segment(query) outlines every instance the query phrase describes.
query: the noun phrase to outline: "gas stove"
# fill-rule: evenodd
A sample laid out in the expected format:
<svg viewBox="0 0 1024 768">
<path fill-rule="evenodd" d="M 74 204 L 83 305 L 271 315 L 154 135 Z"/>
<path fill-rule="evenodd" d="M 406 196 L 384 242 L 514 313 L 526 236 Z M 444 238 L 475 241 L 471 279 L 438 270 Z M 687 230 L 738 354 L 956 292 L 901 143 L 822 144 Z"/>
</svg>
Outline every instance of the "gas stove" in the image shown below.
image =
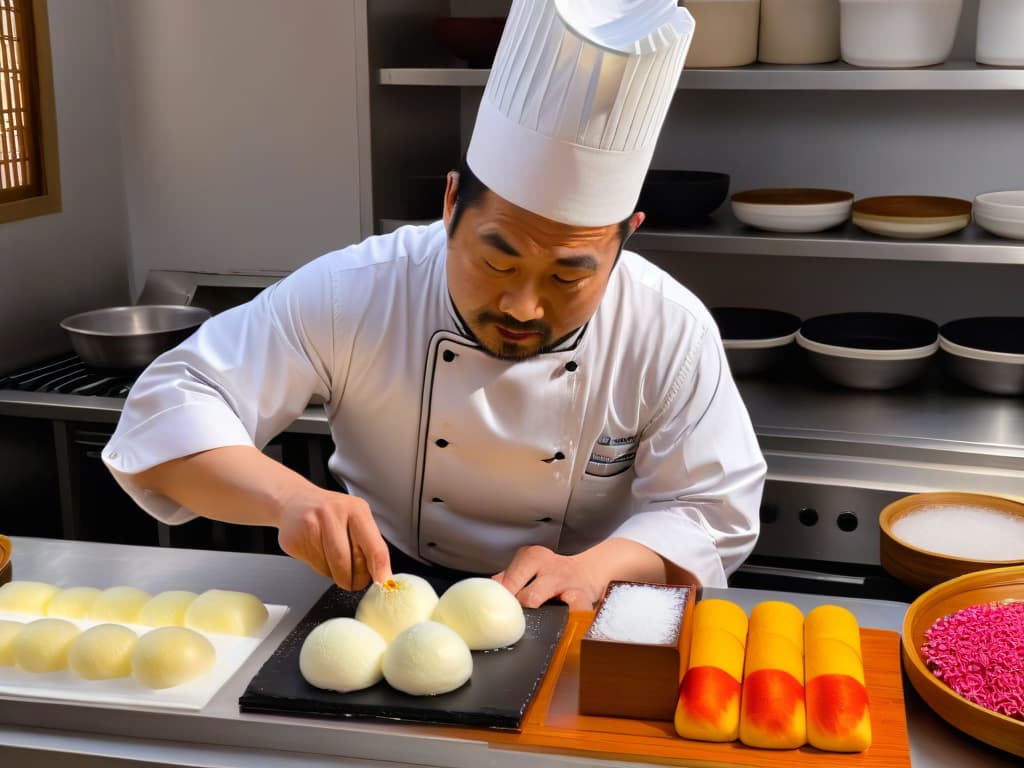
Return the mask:
<svg viewBox="0 0 1024 768">
<path fill-rule="evenodd" d="M 126 397 L 135 379 L 135 374 L 122 372 L 108 372 L 91 369 L 75 353 L 67 353 L 0 377 L 0 390 L 121 398 Z"/>
</svg>

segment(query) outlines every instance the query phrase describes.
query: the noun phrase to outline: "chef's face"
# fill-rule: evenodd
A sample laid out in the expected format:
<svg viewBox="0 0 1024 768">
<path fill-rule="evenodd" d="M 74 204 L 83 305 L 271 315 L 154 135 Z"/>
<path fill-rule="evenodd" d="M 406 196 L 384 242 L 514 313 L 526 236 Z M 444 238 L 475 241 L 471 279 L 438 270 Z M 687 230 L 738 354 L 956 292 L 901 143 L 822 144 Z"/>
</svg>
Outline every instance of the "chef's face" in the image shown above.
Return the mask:
<svg viewBox="0 0 1024 768">
<path fill-rule="evenodd" d="M 599 307 L 624 237 L 640 226 L 644 214 L 635 212 L 624 227 L 617 223 L 598 227 L 574 227 L 547 219 L 510 203 L 488 190 L 473 204 L 463 207 L 454 234 L 449 237 L 447 256 L 448 287 L 456 308 L 482 349 L 499 358 L 513 360 L 524 359 L 546 351 L 587 322 Z M 449 233 L 458 189 L 458 174 L 452 171 L 448 176 L 443 219 Z"/>
</svg>

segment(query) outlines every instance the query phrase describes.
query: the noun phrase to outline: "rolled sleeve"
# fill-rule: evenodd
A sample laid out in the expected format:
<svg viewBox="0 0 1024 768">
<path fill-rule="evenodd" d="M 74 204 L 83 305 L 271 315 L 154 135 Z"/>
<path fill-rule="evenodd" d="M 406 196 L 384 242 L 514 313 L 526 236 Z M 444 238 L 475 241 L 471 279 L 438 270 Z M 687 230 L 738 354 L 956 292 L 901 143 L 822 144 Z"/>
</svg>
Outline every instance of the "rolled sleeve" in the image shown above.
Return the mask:
<svg viewBox="0 0 1024 768">
<path fill-rule="evenodd" d="M 313 262 L 248 302 L 211 318 L 181 345 L 157 358 L 133 385 L 114 434 L 101 455 L 116 480 L 138 505 L 164 523 L 178 524 L 196 516 L 165 497 L 140 487 L 133 476 L 165 462 L 215 448 L 244 445 L 262 448 L 303 411 L 315 394 L 326 401 L 330 395 L 329 370 L 333 313 L 329 280 L 323 274 L 325 267 Z"/>
</svg>

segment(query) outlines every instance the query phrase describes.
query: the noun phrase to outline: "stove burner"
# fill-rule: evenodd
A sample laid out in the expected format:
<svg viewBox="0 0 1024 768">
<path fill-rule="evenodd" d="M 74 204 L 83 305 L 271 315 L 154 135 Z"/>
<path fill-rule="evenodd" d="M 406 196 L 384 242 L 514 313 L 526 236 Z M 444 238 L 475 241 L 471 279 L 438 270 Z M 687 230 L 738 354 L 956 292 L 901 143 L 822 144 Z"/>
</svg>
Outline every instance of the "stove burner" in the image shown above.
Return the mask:
<svg viewBox="0 0 1024 768">
<path fill-rule="evenodd" d="M 90 368 L 75 354 L 60 357 L 5 376 L 0 376 L 0 390 L 10 390 L 36 392 L 50 392 L 75 395 L 125 398 L 138 374 L 102 371 Z"/>
</svg>

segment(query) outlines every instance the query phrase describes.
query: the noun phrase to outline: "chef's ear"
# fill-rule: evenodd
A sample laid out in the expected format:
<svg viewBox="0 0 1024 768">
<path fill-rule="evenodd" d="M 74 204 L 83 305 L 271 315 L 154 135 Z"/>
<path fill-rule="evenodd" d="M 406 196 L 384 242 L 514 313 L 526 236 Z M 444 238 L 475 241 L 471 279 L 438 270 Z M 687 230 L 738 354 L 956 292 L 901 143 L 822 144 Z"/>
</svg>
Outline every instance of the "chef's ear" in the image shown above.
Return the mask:
<svg viewBox="0 0 1024 768">
<path fill-rule="evenodd" d="M 458 196 L 459 182 L 459 172 L 452 170 L 447 173 L 446 187 L 444 201 L 443 216 L 445 229 L 449 230 L 450 225 L 455 209 Z"/>
</svg>

